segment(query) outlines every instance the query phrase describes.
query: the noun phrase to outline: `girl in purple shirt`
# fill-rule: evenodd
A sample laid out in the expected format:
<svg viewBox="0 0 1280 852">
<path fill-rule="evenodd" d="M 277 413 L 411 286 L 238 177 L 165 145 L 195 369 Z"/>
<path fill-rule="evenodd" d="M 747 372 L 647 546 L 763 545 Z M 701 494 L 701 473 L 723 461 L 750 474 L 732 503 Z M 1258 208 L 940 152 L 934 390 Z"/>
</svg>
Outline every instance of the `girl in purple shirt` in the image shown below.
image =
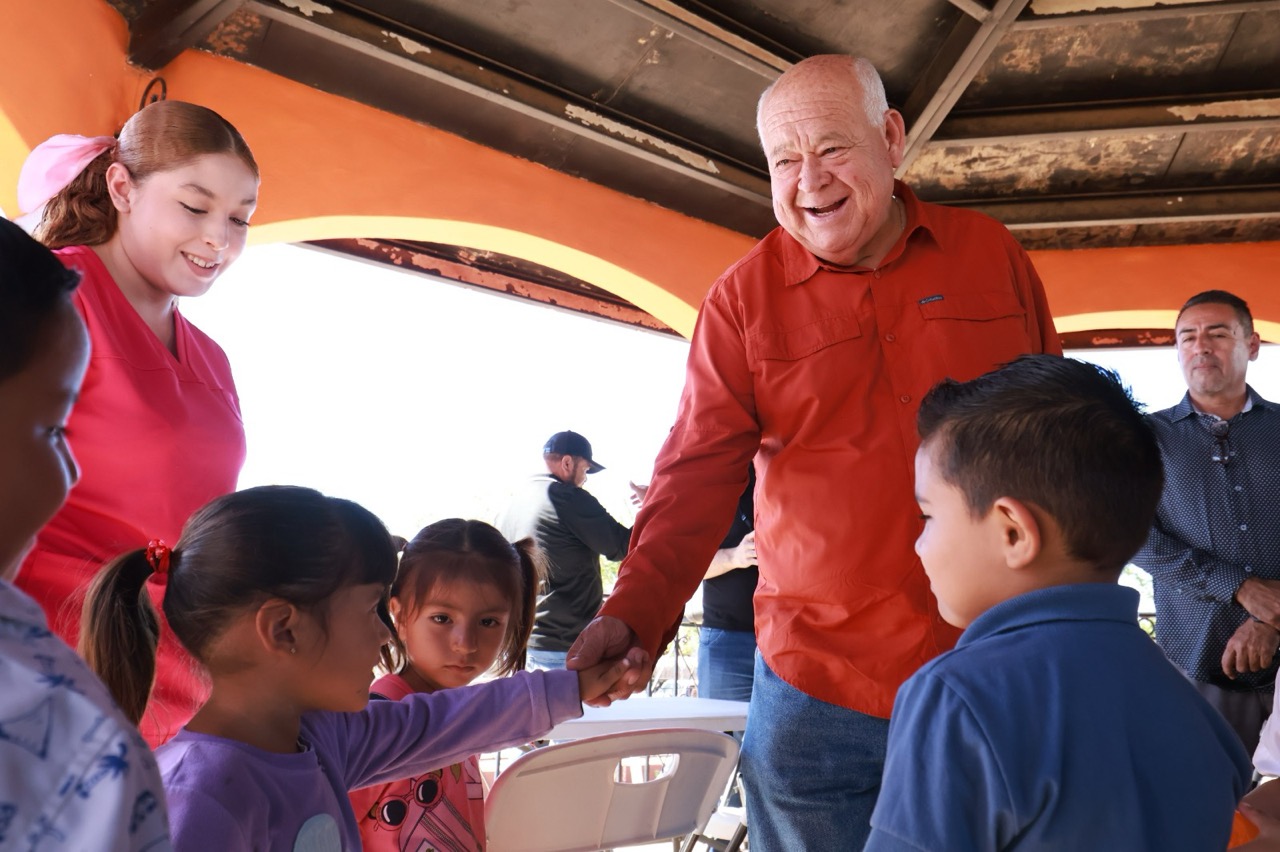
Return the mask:
<svg viewBox="0 0 1280 852">
<path fill-rule="evenodd" d="M 602 695 L 628 665 L 622 660 L 583 672 L 539 672 L 431 694 L 416 693 L 400 701 L 368 701 L 372 669 L 389 635 L 386 596 L 396 572 L 396 556 L 390 535 L 377 518 L 356 504 L 298 487 L 266 486 L 219 497 L 192 516 L 173 550 L 158 541 L 113 560 L 95 579 L 84 608 L 82 649 L 119 701 L 144 705 L 154 672 L 155 640 L 162 617 L 212 681 L 210 698 L 181 732 L 157 752 L 169 807 L 175 850 L 233 850 L 360 849 L 360 839 L 347 791 L 430 772 L 481 751 L 491 751 L 536 739 L 561 721 L 581 715 L 581 702 Z M 156 613 L 142 587 L 154 573 L 166 584 L 162 614 Z"/>
</svg>

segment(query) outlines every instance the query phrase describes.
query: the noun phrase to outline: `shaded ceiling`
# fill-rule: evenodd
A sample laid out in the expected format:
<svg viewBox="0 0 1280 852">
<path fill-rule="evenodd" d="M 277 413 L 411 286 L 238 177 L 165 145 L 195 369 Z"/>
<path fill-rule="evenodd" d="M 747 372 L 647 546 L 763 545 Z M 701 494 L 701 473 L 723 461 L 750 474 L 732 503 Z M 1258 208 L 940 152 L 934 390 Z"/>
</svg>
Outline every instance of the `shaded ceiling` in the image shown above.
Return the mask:
<svg viewBox="0 0 1280 852">
<path fill-rule="evenodd" d="M 760 92 L 794 61 L 817 52 L 866 55 L 882 72 L 891 102 L 903 112 L 910 136 L 901 175 L 924 199 L 981 210 L 1001 220 L 1030 248 L 1074 248 L 1280 240 L 1280 0 L 1155 5 L 1141 0 L 406 0 L 347 2 L 291 0 L 110 0 L 130 24 L 130 60 L 158 70 L 184 48 L 197 47 L 426 124 L 751 236 L 761 236 L 774 226 L 767 175 L 754 133 L 754 108 Z"/>
</svg>

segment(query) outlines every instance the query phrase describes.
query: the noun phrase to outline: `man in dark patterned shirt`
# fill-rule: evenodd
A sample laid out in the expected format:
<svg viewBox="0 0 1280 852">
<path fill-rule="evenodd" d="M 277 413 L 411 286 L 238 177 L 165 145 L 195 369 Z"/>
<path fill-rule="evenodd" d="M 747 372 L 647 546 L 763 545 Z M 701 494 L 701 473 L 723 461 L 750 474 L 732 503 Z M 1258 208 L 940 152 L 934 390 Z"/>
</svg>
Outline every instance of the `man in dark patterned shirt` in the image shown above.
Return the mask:
<svg viewBox="0 0 1280 852">
<path fill-rule="evenodd" d="M 1192 296 L 1181 309 L 1176 326 L 1177 355 L 1189 390 L 1179 405 L 1150 415 L 1149 421 L 1159 441 L 1166 472 L 1165 488 L 1149 540 L 1132 560 L 1154 577 L 1158 641 L 1170 659 L 1193 680 L 1201 693 L 1223 714 L 1251 752 L 1257 745 L 1261 727 L 1271 710 L 1280 637 L 1280 407 L 1264 399 L 1245 383 L 1248 363 L 1257 358 L 1260 344 L 1247 303 L 1230 293 L 1214 289 Z"/>
</svg>

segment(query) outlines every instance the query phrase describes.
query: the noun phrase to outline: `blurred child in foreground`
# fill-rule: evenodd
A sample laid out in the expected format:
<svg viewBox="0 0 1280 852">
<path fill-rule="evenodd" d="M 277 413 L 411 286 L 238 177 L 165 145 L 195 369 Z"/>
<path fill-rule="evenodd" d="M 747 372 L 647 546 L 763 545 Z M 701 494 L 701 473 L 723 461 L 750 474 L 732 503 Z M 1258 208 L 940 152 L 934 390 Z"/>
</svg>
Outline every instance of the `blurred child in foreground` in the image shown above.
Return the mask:
<svg viewBox="0 0 1280 852">
<path fill-rule="evenodd" d="M 107 690 L 63 641 L 51 632 L 41 606 L 11 583 L 41 527 L 60 509 L 80 472 L 66 440 L 65 427 L 86 371 L 90 340 L 70 298 L 81 278 L 9 220 L 0 218 L 0 848 L 13 849 L 169 850 L 164 794 L 156 761 L 135 727 L 111 701 Z"/>
</svg>

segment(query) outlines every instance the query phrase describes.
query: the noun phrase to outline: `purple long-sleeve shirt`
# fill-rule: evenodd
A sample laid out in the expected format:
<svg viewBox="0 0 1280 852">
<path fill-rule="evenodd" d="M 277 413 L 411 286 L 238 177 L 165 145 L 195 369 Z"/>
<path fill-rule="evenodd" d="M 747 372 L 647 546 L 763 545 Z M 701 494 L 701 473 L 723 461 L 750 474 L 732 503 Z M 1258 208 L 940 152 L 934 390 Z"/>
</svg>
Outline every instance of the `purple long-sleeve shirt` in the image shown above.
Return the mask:
<svg viewBox="0 0 1280 852">
<path fill-rule="evenodd" d="M 477 685 L 409 696 L 401 701 L 375 701 L 359 713 L 312 713 L 303 717 L 299 753 L 271 753 L 231 739 L 183 731 L 156 752 L 168 800 L 173 847 L 176 852 L 215 849 L 235 852 L 239 850 L 360 849 L 359 833 L 347 794 L 349 790 L 420 774 L 458 761 L 472 754 L 500 749 L 536 739 L 562 721 L 581 715 L 577 675 L 573 671 L 527 672 Z"/>
</svg>

